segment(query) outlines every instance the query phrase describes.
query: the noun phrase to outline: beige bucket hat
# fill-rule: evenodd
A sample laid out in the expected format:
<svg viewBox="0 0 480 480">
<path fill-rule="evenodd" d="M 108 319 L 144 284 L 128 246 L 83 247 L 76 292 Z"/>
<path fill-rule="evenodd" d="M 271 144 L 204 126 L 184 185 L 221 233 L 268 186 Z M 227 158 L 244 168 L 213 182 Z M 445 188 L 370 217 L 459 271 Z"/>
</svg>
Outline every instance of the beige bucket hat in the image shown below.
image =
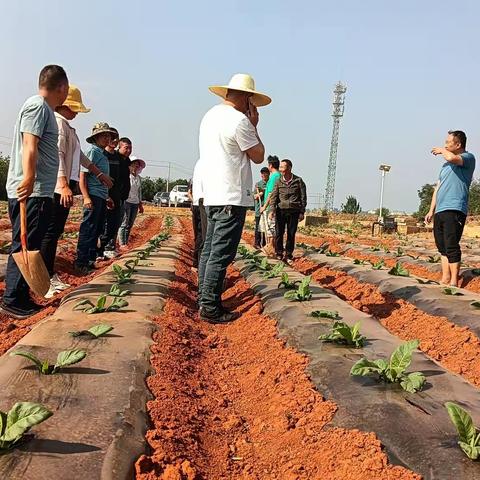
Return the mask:
<svg viewBox="0 0 480 480">
<path fill-rule="evenodd" d="M 220 86 L 210 86 L 209 90 L 213 93 L 225 99 L 228 89 L 252 93 L 252 103 L 257 107 L 265 106 L 271 103 L 271 98 L 266 95 L 255 90 L 255 83 L 253 77 L 247 74 L 240 74 L 240 73 L 232 76 L 228 85 Z"/>
<path fill-rule="evenodd" d="M 96 124 L 95 124 L 93 128 L 92 129 L 92 135 L 85 139 L 90 144 L 94 143 L 94 137 L 102 133 L 109 133 L 113 135 L 118 136 L 118 132 L 114 129 L 108 125 L 109 124 L 104 122 L 100 122 Z"/>
</svg>

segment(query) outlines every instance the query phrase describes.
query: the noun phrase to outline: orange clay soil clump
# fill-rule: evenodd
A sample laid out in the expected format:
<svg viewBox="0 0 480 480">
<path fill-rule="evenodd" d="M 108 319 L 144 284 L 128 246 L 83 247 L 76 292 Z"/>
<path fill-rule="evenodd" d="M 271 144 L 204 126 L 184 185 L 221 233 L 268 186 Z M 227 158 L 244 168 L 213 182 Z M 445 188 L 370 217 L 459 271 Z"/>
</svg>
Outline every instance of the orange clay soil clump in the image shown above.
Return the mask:
<svg viewBox="0 0 480 480">
<path fill-rule="evenodd" d="M 188 229 L 163 314 L 155 319 L 160 329 L 155 333 L 151 361 L 156 373 L 146 381 L 155 398 L 146 405 L 153 425 L 146 437 L 152 453 L 140 457 L 136 464 L 136 480 L 179 480 L 220 479 L 265 480 L 273 479 L 292 480 L 308 479 L 349 480 L 357 479 L 412 480 L 422 477 L 403 468 L 389 465 L 380 443 L 373 433 L 327 427 L 337 407 L 332 401 L 326 401 L 315 389 L 305 373 L 308 358 L 287 347 L 278 337 L 274 320 L 262 314 L 262 304 L 236 270 L 229 269 L 227 290 L 224 295 L 227 307 L 241 313 L 240 318 L 227 326 L 211 325 L 199 320 L 195 302 L 195 278 L 191 271 L 190 247 L 192 240 Z"/>
<path fill-rule="evenodd" d="M 36 302 L 46 307 L 37 314 L 24 320 L 16 320 L 0 312 L 0 355 L 16 344 L 19 340 L 31 330 L 32 326 L 41 320 L 54 313 L 62 298 L 74 288 L 88 282 L 97 275 L 105 270 L 115 260 L 109 260 L 100 262 L 97 270 L 88 276 L 78 277 L 73 274 L 73 264 L 76 254 L 77 239 L 72 239 L 68 240 L 63 240 L 59 243 L 58 254 L 56 258 L 56 270 L 62 280 L 71 285 L 71 288 L 56 295 L 53 299 L 48 300 L 36 298 Z M 162 227 L 162 217 L 158 216 L 150 216 L 139 222 L 142 225 L 137 225 L 133 228 L 129 243 L 129 247 L 136 248 L 146 242 L 154 236 L 159 233 Z M 5 287 L 5 283 L 0 281 L 0 298 L 2 297 Z"/>
<path fill-rule="evenodd" d="M 405 300 L 397 299 L 388 293 L 382 293 L 372 284 L 362 283 L 345 273 L 324 267 L 319 267 L 317 263 L 301 258 L 295 260 L 294 268 L 304 274 L 312 275 L 313 279 L 323 286 L 332 290 L 341 298 L 347 301 L 354 307 L 379 319 L 384 326 L 393 334 L 404 340 L 419 339 L 421 350 L 440 363 L 447 369 L 460 375 L 473 384 L 480 387 L 480 339 L 466 327 L 457 326 L 444 317 L 434 316 L 423 312 Z"/>
</svg>

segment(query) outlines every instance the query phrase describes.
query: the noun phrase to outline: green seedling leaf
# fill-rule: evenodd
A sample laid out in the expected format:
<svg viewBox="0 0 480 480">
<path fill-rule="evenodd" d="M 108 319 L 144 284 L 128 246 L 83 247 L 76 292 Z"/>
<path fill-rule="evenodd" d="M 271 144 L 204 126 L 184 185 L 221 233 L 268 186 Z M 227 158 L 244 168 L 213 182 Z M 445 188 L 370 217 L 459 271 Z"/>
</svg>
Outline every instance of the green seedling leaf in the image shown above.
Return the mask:
<svg viewBox="0 0 480 480">
<path fill-rule="evenodd" d="M 81 336 L 87 336 L 91 338 L 98 338 L 105 335 L 113 329 L 112 325 L 106 324 L 99 324 L 94 326 L 87 330 L 77 331 L 73 332 L 69 332 L 72 336 L 76 337 Z"/>
<path fill-rule="evenodd" d="M 480 275 L 480 268 L 475 268 L 471 270 L 472 274 L 477 276 Z"/>
<path fill-rule="evenodd" d="M 382 249 L 378 246 L 374 246 L 369 249 L 373 252 L 377 252 L 381 250 Z"/>
<path fill-rule="evenodd" d="M 395 256 L 398 257 L 404 256 L 404 250 L 402 248 L 398 247 L 395 253 Z"/>
<path fill-rule="evenodd" d="M 408 277 L 410 275 L 408 270 L 402 266 L 400 262 L 397 262 L 395 266 L 391 268 L 388 272 L 390 274 L 396 276 Z"/>
<path fill-rule="evenodd" d="M 73 310 L 84 310 L 88 307 L 86 306 L 94 307 L 94 304 L 89 299 L 85 299 L 74 305 Z M 80 308 L 80 307 L 84 307 L 85 308 Z"/>
<path fill-rule="evenodd" d="M 319 339 L 323 341 L 344 344 L 358 348 L 363 347 L 366 338 L 359 333 L 360 326 L 360 322 L 357 323 L 352 327 L 343 322 L 337 321 L 333 325 L 331 333 L 320 336 Z"/>
<path fill-rule="evenodd" d="M 266 271 L 263 273 L 263 277 L 267 279 L 275 278 L 279 276 L 284 268 L 285 266 L 283 262 L 280 262 L 273 266 L 273 267 L 270 271 Z"/>
<path fill-rule="evenodd" d="M 109 290 L 108 296 L 119 297 L 123 297 L 130 294 L 132 292 L 131 291 L 126 289 L 124 290 L 121 289 L 119 284 L 117 283 L 116 283 L 111 286 L 110 292 Z"/>
<path fill-rule="evenodd" d="M 461 296 L 464 294 L 454 287 L 447 287 L 442 290 L 445 295 L 456 296 Z"/>
<path fill-rule="evenodd" d="M 291 289 L 296 289 L 298 284 L 302 283 L 301 282 L 300 280 L 292 281 L 290 281 L 288 273 L 284 272 L 283 271 L 281 279 L 282 277 L 282 279 L 277 288 L 279 288 L 279 289 L 283 287 L 288 290 Z"/>
<path fill-rule="evenodd" d="M 29 360 L 35 364 L 40 373 L 42 373 L 42 369 L 43 365 L 42 361 L 35 355 L 33 353 L 26 351 L 19 350 L 10 353 L 11 356 L 21 356 L 28 359 Z"/>
<path fill-rule="evenodd" d="M 435 256 L 428 256 L 427 262 L 428 261 L 430 263 L 439 263 L 441 259 L 442 258 L 438 255 L 433 255 Z"/>
<path fill-rule="evenodd" d="M 334 252 L 330 250 L 329 250 L 324 254 L 328 257 L 339 257 L 340 255 L 340 253 Z"/>
<path fill-rule="evenodd" d="M 321 310 L 315 310 L 310 313 L 310 316 L 318 318 L 327 318 L 334 319 L 334 320 L 339 318 L 339 315 L 337 311 Z"/>
<path fill-rule="evenodd" d="M 285 293 L 284 296 L 285 299 L 297 301 L 307 301 L 312 298 L 312 294 L 309 285 L 311 280 L 311 276 L 305 276 L 302 280 L 296 290 L 290 290 Z"/>
<path fill-rule="evenodd" d="M 97 299 L 97 303 L 96 305 L 97 309 L 104 309 L 107 299 L 107 295 L 102 295 Z"/>
<path fill-rule="evenodd" d="M 452 422 L 455 426 L 457 430 L 459 439 L 458 443 L 464 453 L 472 460 L 477 460 L 480 454 L 480 434 L 474 425 L 473 421 L 469 413 L 457 404 L 450 402 L 446 402 L 445 406 Z"/>
<path fill-rule="evenodd" d="M 120 309 L 129 305 L 129 303 L 125 300 L 121 298 L 117 297 L 115 297 L 111 305 L 106 308 L 105 310 L 108 311 L 116 311 Z"/>
<path fill-rule="evenodd" d="M 385 265 L 385 263 L 383 259 L 375 263 L 372 263 L 372 268 L 375 270 L 381 270 Z"/>
<path fill-rule="evenodd" d="M 6 450 L 13 447 L 23 436 L 29 429 L 49 418 L 53 413 L 43 406 L 39 404 L 28 402 L 18 402 L 11 408 L 7 414 L 1 412 L 1 419 L 2 426 L 0 438 L 0 450 Z"/>
<path fill-rule="evenodd" d="M 353 261 L 354 264 L 359 265 L 365 265 L 366 263 L 366 261 L 365 260 L 355 259 Z"/>
<path fill-rule="evenodd" d="M 372 361 L 364 358 L 355 363 L 351 371 L 351 375 L 366 376 L 374 374 L 378 375 L 380 379 L 388 383 L 399 383 L 402 388 L 410 393 L 414 393 L 422 388 L 425 382 L 425 377 L 421 372 L 405 373 L 405 371 L 411 363 L 412 355 L 413 351 L 418 347 L 419 340 L 412 340 L 401 345 L 393 352 L 388 362 L 384 359 L 377 359 Z"/>
<path fill-rule="evenodd" d="M 85 358 L 87 354 L 85 350 L 75 349 L 73 350 L 67 350 L 63 351 L 58 354 L 56 362 L 53 369 L 53 373 L 55 373 L 64 367 L 78 363 Z"/>
</svg>

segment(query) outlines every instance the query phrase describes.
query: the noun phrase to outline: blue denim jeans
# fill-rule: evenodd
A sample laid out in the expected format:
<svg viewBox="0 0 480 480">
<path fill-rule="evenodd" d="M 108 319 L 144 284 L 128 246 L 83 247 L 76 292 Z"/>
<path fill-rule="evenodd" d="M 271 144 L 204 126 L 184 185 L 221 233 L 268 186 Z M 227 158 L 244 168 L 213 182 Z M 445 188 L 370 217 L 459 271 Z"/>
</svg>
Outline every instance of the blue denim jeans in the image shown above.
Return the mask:
<svg viewBox="0 0 480 480">
<path fill-rule="evenodd" d="M 28 250 L 39 250 L 50 220 L 52 204 L 52 198 L 38 197 L 32 197 L 27 200 L 26 206 L 27 214 L 27 244 Z M 29 288 L 10 253 L 8 260 L 5 278 L 5 288 L 3 300 L 6 305 L 21 308 L 26 308 L 30 299 L 29 294 Z M 17 199 L 8 199 L 8 205 L 9 215 L 12 226 L 12 237 L 11 254 L 21 250 L 20 229 L 20 205 Z"/>
<path fill-rule="evenodd" d="M 127 245 L 131 229 L 135 221 L 137 214 L 138 214 L 139 204 L 135 204 L 126 202 L 124 204 L 124 209 L 123 220 L 120 227 L 118 235 L 119 239 L 120 245 Z"/>
<path fill-rule="evenodd" d="M 97 243 L 100 235 L 104 227 L 106 212 L 106 200 L 97 196 L 91 195 L 92 205 L 92 209 L 83 208 L 83 218 L 80 227 L 77 248 L 77 254 L 76 265 L 81 266 L 88 266 L 89 262 L 96 260 L 97 252 Z"/>
<path fill-rule="evenodd" d="M 244 225 L 247 208 L 238 206 L 212 206 L 206 207 L 207 219 L 207 230 L 198 268 L 199 290 L 199 300 L 201 308 L 209 315 L 220 315 L 222 311 L 221 296 L 227 268 L 235 257 Z"/>
</svg>

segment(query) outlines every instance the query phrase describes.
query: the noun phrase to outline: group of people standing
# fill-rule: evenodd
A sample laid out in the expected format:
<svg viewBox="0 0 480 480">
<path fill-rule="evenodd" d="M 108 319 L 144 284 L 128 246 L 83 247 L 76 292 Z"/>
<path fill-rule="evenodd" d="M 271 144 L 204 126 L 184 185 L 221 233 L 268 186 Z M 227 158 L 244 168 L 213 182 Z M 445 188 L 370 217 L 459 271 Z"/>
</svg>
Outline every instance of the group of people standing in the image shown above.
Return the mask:
<svg viewBox="0 0 480 480">
<path fill-rule="evenodd" d="M 65 70 L 59 65 L 47 65 L 39 72 L 39 94 L 28 98 L 21 108 L 15 125 L 12 149 L 7 180 L 8 210 L 12 226 L 12 243 L 5 276 L 5 290 L 0 308 L 6 314 L 15 318 L 25 318 L 38 312 L 42 307 L 34 302 L 30 296 L 29 288 L 11 254 L 21 250 L 21 203 L 25 204 L 26 211 L 27 242 L 29 250 L 39 250 L 50 275 L 50 288 L 45 297 L 49 298 L 69 287 L 55 272 L 55 260 L 58 242 L 64 231 L 66 222 L 76 194 L 81 192 L 83 199 L 83 217 L 79 231 L 75 269 L 76 275 L 88 275 L 95 269 L 95 261 L 117 255 L 117 235 L 120 245 L 118 250 L 126 248 L 130 231 L 138 211 L 143 212 L 139 172 L 146 166 L 144 161 L 131 156 L 132 142 L 126 137 L 119 138 L 118 131 L 106 123 L 97 123 L 86 140 L 91 146 L 87 153 L 82 152 L 78 135 L 70 123 L 79 113 L 86 113 L 90 111 L 83 103 L 80 89 L 70 84 Z"/>
<path fill-rule="evenodd" d="M 281 161 L 272 155 L 268 160 L 268 166 L 261 169 L 262 183 L 253 188 L 251 163 L 260 164 L 264 162 L 265 148 L 258 133 L 259 114 L 257 108 L 271 104 L 271 98 L 256 90 L 253 78 L 246 74 L 235 74 L 227 85 L 209 87 L 211 92 L 223 98 L 223 102 L 211 108 L 202 119 L 199 135 L 199 145 L 200 157 L 195 166 L 191 187 L 194 232 L 196 233 L 194 267 L 198 272 L 198 302 L 200 318 L 211 323 L 225 323 L 234 320 L 237 315 L 226 308 L 221 300 L 227 268 L 234 258 L 241 238 L 247 210 L 255 205 L 256 219 L 256 233 L 255 247 L 261 248 L 268 238 L 272 238 L 277 259 L 291 261 L 295 243 L 295 234 L 298 223 L 303 217 L 307 202 L 306 189 L 303 180 L 292 173 L 292 162 L 287 159 Z M 284 250 L 283 241 L 285 227 L 287 231 L 287 242 Z M 264 227 L 260 227 L 262 214 Z"/>
</svg>

